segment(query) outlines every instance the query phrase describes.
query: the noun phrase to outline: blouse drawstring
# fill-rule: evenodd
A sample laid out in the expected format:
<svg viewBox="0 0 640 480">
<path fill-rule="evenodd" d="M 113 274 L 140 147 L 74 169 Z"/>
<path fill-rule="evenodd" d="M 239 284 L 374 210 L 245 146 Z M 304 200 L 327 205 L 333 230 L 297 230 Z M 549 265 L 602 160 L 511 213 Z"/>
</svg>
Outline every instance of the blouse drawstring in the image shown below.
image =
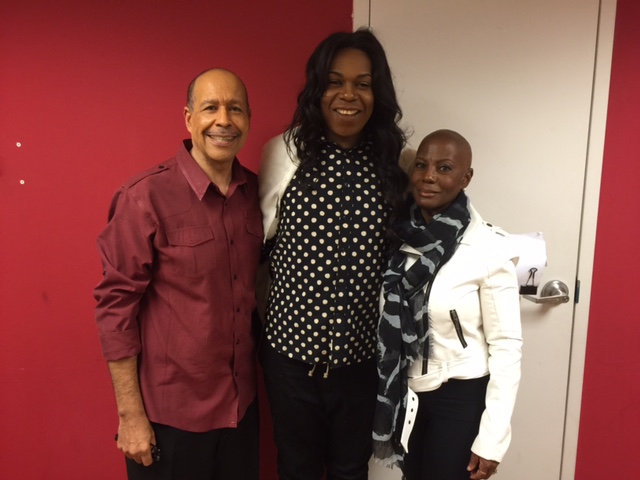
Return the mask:
<svg viewBox="0 0 640 480">
<path fill-rule="evenodd" d="M 326 379 L 329 377 L 330 364 L 326 362 L 326 366 L 325 371 L 323 374 L 323 378 Z M 311 369 L 309 370 L 308 375 L 309 377 L 313 377 L 314 374 L 317 366 L 319 364 L 313 364 Z"/>
</svg>

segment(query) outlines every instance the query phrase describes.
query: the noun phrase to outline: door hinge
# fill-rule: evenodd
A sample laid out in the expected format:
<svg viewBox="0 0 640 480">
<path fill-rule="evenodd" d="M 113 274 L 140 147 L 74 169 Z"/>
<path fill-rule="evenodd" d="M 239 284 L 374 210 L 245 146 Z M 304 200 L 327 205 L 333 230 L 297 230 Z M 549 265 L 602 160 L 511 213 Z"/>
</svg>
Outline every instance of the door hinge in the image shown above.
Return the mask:
<svg viewBox="0 0 640 480">
<path fill-rule="evenodd" d="M 576 278 L 575 287 L 574 300 L 574 304 L 578 304 L 579 303 L 580 291 L 580 280 Z"/>
</svg>

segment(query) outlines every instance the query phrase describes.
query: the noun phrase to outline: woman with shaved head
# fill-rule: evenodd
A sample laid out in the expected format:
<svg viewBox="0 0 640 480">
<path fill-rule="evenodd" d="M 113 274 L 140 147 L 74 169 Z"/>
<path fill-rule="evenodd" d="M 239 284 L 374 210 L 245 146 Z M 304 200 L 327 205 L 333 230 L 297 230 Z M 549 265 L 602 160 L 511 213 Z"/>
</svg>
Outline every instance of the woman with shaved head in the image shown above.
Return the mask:
<svg viewBox="0 0 640 480">
<path fill-rule="evenodd" d="M 452 130 L 437 130 L 423 139 L 410 172 L 410 197 L 405 213 L 392 228 L 401 244 L 391 259 L 383 283 L 383 312 L 379 323 L 378 368 L 380 379 L 374 429 L 374 455 L 385 462 L 402 467 L 407 480 L 477 480 L 491 477 L 505 454 L 511 438 L 510 422 L 520 377 L 521 331 L 516 270 L 517 255 L 507 234 L 482 220 L 464 192 L 473 176 L 471 147 L 465 138 Z"/>
</svg>

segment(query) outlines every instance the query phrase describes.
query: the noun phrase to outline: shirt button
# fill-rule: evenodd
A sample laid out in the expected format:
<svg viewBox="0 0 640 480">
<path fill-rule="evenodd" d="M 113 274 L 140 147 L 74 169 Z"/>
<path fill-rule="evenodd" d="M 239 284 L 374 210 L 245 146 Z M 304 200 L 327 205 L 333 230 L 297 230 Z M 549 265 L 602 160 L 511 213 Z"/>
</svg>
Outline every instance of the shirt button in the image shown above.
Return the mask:
<svg viewBox="0 0 640 480">
<path fill-rule="evenodd" d="M 236 343 L 235 341 L 236 345 L 240 344 L 240 340 L 238 339 L 236 339 Z"/>
<path fill-rule="evenodd" d="M 240 307 L 236 307 L 236 312 L 240 312 Z"/>
<path fill-rule="evenodd" d="M 230 241 L 231 246 L 232 245 L 234 244 L 234 240 L 232 238 Z"/>
<path fill-rule="evenodd" d="M 237 276 L 235 273 L 233 276 L 233 280 L 237 280 Z"/>
</svg>

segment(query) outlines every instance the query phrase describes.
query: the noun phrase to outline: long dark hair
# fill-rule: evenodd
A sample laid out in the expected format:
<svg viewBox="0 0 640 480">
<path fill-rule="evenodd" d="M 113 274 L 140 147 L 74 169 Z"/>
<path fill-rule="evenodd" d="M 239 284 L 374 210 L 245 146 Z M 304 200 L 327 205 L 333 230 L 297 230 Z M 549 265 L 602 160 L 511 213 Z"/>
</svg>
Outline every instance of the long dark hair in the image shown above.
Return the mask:
<svg viewBox="0 0 640 480">
<path fill-rule="evenodd" d="M 285 139 L 288 149 L 294 146 L 300 163 L 299 170 L 306 173 L 311 171 L 320 161 L 321 138 L 325 132 L 326 125 L 323 118 L 321 107 L 321 101 L 328 85 L 328 74 L 335 55 L 340 51 L 349 48 L 361 50 L 368 56 L 372 65 L 372 87 L 374 98 L 374 106 L 372 114 L 364 129 L 363 138 L 372 142 L 374 161 L 385 199 L 395 213 L 402 202 L 407 183 L 406 176 L 398 164 L 400 154 L 406 142 L 406 136 L 398 124 L 403 115 L 398 103 L 391 73 L 383 47 L 374 35 L 367 29 L 360 29 L 355 32 L 339 32 L 330 35 L 318 45 L 308 60 L 306 67 L 306 84 L 297 99 L 297 106 L 291 123 L 285 132 Z"/>
</svg>

